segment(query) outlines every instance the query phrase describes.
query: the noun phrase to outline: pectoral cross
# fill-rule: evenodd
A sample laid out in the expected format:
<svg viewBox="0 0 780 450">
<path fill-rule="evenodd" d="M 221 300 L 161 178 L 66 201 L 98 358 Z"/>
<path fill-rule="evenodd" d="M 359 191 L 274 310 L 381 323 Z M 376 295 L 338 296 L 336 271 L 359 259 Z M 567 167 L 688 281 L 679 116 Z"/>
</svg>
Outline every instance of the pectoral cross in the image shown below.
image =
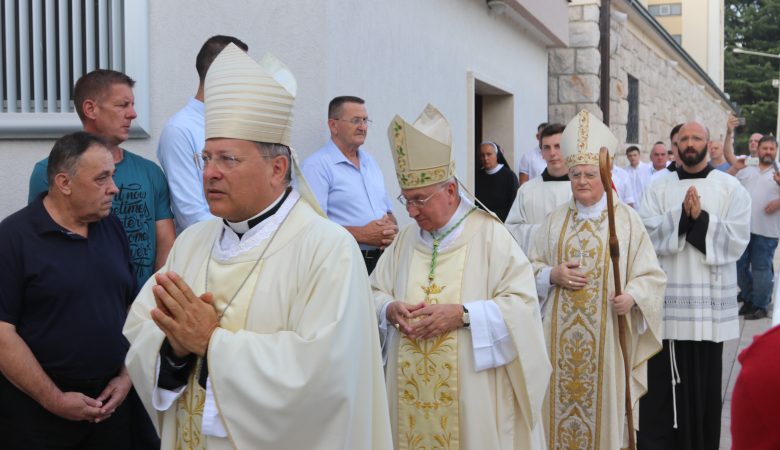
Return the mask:
<svg viewBox="0 0 780 450">
<path fill-rule="evenodd" d="M 432 283 L 427 287 L 423 286 L 421 287 L 423 291 L 426 295 L 424 300 L 428 304 L 434 304 L 438 303 L 438 299 L 432 296 L 432 295 L 438 294 L 442 292 L 445 286 L 439 287 L 436 283 Z"/>
<path fill-rule="evenodd" d="M 579 258 L 579 265 L 581 268 L 584 264 L 584 257 L 589 256 L 587 252 L 578 250 L 574 252 L 573 256 Z"/>
<path fill-rule="evenodd" d="M 579 259 L 579 265 L 580 267 L 584 267 L 584 262 L 585 257 L 592 257 L 593 251 L 593 250 L 588 251 L 580 250 L 576 250 L 573 252 L 573 256 Z"/>
</svg>

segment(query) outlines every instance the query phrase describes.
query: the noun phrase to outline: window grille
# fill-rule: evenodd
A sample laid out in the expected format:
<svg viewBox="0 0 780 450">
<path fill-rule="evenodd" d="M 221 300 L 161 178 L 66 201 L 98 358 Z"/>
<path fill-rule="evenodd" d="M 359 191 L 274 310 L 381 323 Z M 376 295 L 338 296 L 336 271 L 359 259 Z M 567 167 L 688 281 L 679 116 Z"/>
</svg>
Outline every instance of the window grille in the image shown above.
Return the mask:
<svg viewBox="0 0 780 450">
<path fill-rule="evenodd" d="M 122 0 L 15 0 L 5 1 L 2 9 L 3 37 L 3 69 L 0 73 L 4 77 L 3 88 L 3 112 L 73 112 L 72 99 L 73 82 L 84 74 L 97 68 L 108 68 L 124 72 L 123 55 L 123 46 Z"/>
<path fill-rule="evenodd" d="M 97 68 L 110 69 L 125 72 L 137 81 L 135 89 L 136 103 L 145 102 L 144 106 L 138 109 L 139 118 L 134 135 L 146 135 L 148 113 L 142 117 L 144 111 L 148 111 L 148 14 L 146 0 L 0 0 L 0 138 L 31 138 L 56 137 L 81 128 L 72 101 L 74 82 L 85 74 Z M 129 30 L 133 32 L 132 41 L 127 38 Z"/>
</svg>

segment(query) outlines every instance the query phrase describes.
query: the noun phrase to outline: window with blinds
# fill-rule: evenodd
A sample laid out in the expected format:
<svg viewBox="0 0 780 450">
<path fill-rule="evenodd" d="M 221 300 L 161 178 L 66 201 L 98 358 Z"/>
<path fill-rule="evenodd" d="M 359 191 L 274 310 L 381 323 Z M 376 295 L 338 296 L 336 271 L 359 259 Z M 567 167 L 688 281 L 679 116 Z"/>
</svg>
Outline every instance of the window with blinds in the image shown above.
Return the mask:
<svg viewBox="0 0 780 450">
<path fill-rule="evenodd" d="M 98 68 L 124 71 L 138 82 L 135 89 L 138 104 L 139 88 L 148 92 L 147 67 L 148 50 L 139 45 L 148 42 L 146 30 L 146 1 L 132 0 L 0 0 L 0 138 L 57 137 L 66 132 L 74 131 L 80 128 L 72 100 L 74 83 L 84 74 Z M 132 30 L 133 42 L 127 38 Z"/>
</svg>

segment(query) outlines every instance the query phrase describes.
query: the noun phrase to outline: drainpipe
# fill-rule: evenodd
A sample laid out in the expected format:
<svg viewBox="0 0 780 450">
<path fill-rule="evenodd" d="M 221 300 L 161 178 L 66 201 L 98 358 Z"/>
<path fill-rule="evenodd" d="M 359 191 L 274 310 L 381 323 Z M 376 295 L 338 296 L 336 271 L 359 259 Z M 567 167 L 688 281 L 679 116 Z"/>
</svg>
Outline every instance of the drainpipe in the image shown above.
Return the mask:
<svg viewBox="0 0 780 450">
<path fill-rule="evenodd" d="M 600 105 L 603 115 L 603 121 L 608 127 L 610 122 L 610 81 L 611 77 L 610 70 L 610 50 L 611 0 L 601 0 L 599 21 L 600 37 L 599 49 L 601 57 L 600 72 Z"/>
</svg>

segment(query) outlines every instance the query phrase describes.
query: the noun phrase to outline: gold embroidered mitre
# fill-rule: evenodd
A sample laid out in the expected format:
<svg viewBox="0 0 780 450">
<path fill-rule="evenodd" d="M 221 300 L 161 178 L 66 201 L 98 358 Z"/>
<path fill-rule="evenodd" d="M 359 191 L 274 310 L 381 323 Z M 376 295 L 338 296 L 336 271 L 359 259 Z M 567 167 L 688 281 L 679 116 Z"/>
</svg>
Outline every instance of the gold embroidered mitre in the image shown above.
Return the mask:
<svg viewBox="0 0 780 450">
<path fill-rule="evenodd" d="M 449 179 L 455 176 L 455 163 L 452 157 L 452 143 L 451 132 L 448 122 L 438 109 L 429 104 L 412 125 L 397 115 L 393 118 L 388 128 L 388 135 L 399 184 L 402 189 L 413 189 L 432 185 Z"/>
<path fill-rule="evenodd" d="M 606 147 L 613 158 L 618 144 L 616 138 L 605 124 L 586 110 L 582 110 L 568 123 L 561 137 L 561 149 L 568 167 L 584 164 L 593 165 L 599 165 L 599 152 L 601 147 Z"/>
<path fill-rule="evenodd" d="M 294 100 L 296 93 L 296 81 L 289 69 L 273 55 L 268 54 L 258 63 L 232 43 L 222 50 L 208 70 L 204 86 L 205 108 L 205 138 L 229 138 L 285 145 L 289 147 L 291 138 Z"/>
</svg>

